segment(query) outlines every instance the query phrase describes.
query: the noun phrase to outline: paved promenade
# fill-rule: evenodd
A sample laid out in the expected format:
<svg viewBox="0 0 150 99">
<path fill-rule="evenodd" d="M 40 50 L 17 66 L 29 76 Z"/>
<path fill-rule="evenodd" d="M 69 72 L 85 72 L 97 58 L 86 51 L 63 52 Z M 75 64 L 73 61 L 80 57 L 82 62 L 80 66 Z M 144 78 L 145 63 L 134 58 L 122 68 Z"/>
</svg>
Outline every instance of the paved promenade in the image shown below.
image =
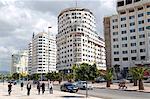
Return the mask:
<svg viewBox="0 0 150 99">
<path fill-rule="evenodd" d="M 126 91 L 136 91 L 143 92 L 150 93 L 150 83 L 144 83 L 144 90 L 138 90 L 138 86 L 133 86 L 133 83 L 130 83 L 126 84 L 127 87 Z M 92 85 L 94 86 L 92 87 L 103 89 L 103 88 L 106 89 L 106 83 L 96 83 Z M 121 90 L 123 89 L 118 89 L 118 83 L 111 84 L 111 87 L 107 89 Z"/>
<path fill-rule="evenodd" d="M 86 95 L 82 95 L 74 93 L 63 92 L 55 90 L 54 90 L 53 94 L 49 94 L 46 86 L 46 90 L 43 96 L 42 94 L 38 95 L 37 93 L 36 86 L 33 87 L 32 85 L 32 87 L 30 96 L 25 95 L 27 94 L 26 86 L 25 84 L 24 88 L 22 92 L 19 84 L 17 85 L 13 85 L 12 89 L 12 93 L 11 96 L 8 96 L 8 92 L 7 89 L 8 91 L 7 87 L 8 83 L 5 83 L 4 86 L 1 82 L 0 85 L 0 99 L 100 99 L 101 98 L 91 97 L 90 96 L 87 98 L 84 96 Z"/>
</svg>

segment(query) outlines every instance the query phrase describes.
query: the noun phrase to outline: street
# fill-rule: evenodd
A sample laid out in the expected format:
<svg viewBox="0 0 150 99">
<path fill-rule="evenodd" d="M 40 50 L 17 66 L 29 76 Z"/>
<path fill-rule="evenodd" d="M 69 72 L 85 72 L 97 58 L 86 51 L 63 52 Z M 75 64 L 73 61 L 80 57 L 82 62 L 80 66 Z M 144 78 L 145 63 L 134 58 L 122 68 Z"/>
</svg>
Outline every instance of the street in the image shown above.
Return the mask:
<svg viewBox="0 0 150 99">
<path fill-rule="evenodd" d="M 150 99 L 150 94 L 149 93 L 137 92 L 133 91 L 135 92 L 131 91 L 123 91 L 119 90 L 105 89 L 101 89 L 95 88 L 92 90 L 88 90 L 88 92 L 89 96 L 100 97 L 98 98 L 109 99 Z M 77 93 L 84 95 L 86 94 L 86 90 L 79 90 Z M 54 86 L 54 90 L 60 90 L 60 86 L 56 85 L 58 86 Z"/>
</svg>

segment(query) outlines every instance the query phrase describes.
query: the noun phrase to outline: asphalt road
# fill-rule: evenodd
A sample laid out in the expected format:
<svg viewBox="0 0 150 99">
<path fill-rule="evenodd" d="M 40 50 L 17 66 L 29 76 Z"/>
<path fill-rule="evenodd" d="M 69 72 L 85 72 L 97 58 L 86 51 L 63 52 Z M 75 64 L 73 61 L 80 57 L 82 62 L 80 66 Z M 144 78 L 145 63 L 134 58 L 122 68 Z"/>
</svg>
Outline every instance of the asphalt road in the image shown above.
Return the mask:
<svg viewBox="0 0 150 99">
<path fill-rule="evenodd" d="M 89 96 L 93 96 L 105 99 L 150 99 L 150 93 L 137 92 L 133 91 L 123 91 L 119 90 L 105 89 L 99 89 L 95 88 L 92 90 L 88 90 L 88 94 Z M 86 94 L 86 90 L 80 90 L 76 93 L 83 94 L 85 95 Z M 60 90 L 60 86 L 54 86 L 54 90 Z"/>
</svg>

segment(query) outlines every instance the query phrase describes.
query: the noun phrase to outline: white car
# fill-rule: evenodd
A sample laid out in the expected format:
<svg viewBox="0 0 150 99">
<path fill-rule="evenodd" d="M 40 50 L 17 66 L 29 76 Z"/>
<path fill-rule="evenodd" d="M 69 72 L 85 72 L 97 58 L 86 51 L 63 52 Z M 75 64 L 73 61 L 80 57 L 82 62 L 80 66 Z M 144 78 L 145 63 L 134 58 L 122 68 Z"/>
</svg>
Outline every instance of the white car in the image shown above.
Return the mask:
<svg viewBox="0 0 150 99">
<path fill-rule="evenodd" d="M 84 81 L 78 81 L 74 83 L 79 89 L 84 89 L 85 91 L 86 88 L 92 90 L 93 88 L 92 84 L 90 82 Z M 87 84 L 87 85 L 86 86 L 86 84 Z"/>
</svg>

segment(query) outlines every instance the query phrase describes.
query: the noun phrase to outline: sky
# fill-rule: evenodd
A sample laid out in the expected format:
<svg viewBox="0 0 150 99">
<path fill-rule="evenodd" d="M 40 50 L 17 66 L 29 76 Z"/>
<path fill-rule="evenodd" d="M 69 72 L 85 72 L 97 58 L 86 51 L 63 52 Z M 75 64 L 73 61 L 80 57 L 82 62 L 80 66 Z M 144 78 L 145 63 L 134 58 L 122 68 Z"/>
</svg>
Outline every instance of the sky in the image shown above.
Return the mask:
<svg viewBox="0 0 150 99">
<path fill-rule="evenodd" d="M 115 0 L 0 0 L 0 71 L 8 71 L 10 70 L 11 62 L 11 57 L 12 53 L 14 53 L 19 50 L 27 49 L 28 48 L 28 44 L 31 40 L 33 32 L 36 34 L 36 33 L 44 31 L 48 31 L 47 27 L 52 26 L 51 30 L 50 30 L 52 34 L 57 34 L 57 17 L 62 10 L 71 7 L 75 7 L 76 5 L 76 1 L 77 1 L 77 7 L 81 7 L 86 8 L 92 11 L 95 16 L 96 20 L 97 31 L 102 38 L 103 38 L 103 17 L 106 16 L 110 16 L 114 14 L 116 14 L 116 7 Z"/>
</svg>

